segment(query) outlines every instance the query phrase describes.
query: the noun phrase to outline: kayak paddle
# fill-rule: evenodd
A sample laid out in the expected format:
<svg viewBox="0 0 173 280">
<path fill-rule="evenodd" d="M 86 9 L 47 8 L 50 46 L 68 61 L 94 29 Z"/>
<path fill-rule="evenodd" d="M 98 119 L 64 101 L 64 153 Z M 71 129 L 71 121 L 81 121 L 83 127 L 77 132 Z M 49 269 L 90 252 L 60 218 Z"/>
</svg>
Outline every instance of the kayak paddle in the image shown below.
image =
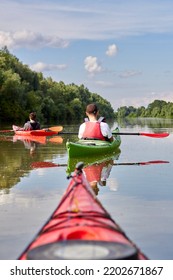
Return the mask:
<svg viewBox="0 0 173 280">
<path fill-rule="evenodd" d="M 50 130 L 58 133 L 59 132 L 63 130 L 63 126 L 53 126 L 55 127 L 51 127 L 40 129 L 43 130 Z M 3 133 L 14 132 L 14 130 L 0 130 L 0 133 Z M 19 131 L 21 129 L 19 126 Z"/>
<path fill-rule="evenodd" d="M 112 131 L 112 135 L 131 135 L 144 136 L 158 138 L 162 138 L 170 136 L 168 135 L 170 134 L 166 132 L 162 133 L 147 133 L 143 132 L 133 133 L 126 132 L 128 133 L 124 132 L 116 132 Z M 79 132 L 61 132 L 58 134 L 64 134 L 71 135 L 69 134 L 75 135 L 79 134 L 77 133 Z"/>
<path fill-rule="evenodd" d="M 14 130 L 0 130 L 0 133 L 3 133 L 14 132 Z"/>
<path fill-rule="evenodd" d="M 115 135 L 133 135 L 144 136 L 157 138 L 161 138 L 168 137 L 169 135 L 169 133 L 147 133 L 142 132 L 136 133 L 130 133 L 126 132 L 128 133 L 118 132 L 118 133 L 113 131 L 112 134 Z"/>
</svg>

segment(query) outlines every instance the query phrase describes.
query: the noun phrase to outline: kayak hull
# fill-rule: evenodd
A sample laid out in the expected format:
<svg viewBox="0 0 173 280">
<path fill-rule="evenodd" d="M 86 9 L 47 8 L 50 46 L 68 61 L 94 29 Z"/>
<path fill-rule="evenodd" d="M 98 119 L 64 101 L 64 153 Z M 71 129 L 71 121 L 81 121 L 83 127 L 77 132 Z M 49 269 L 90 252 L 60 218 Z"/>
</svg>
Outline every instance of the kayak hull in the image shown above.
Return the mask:
<svg viewBox="0 0 173 280">
<path fill-rule="evenodd" d="M 68 153 L 68 155 L 70 158 L 75 157 L 79 157 L 99 155 L 105 155 L 105 156 L 116 151 L 116 149 L 118 149 L 121 143 L 121 139 L 119 135 L 116 135 L 113 142 L 98 140 L 80 140 L 74 143 L 74 142 L 67 141 L 66 146 Z M 116 132 L 120 131 L 117 128 Z"/>
<path fill-rule="evenodd" d="M 31 259 L 80 259 L 139 259 L 143 260 L 148 258 L 135 246 L 111 217 L 96 197 L 85 177 L 82 171 L 78 168 L 72 177 L 68 187 L 58 206 L 47 222 L 19 258 L 20 260 Z"/>
<path fill-rule="evenodd" d="M 21 130 L 23 129 L 17 126 L 14 125 L 12 126 L 15 133 L 17 135 L 26 137 L 27 136 L 51 136 L 57 134 L 57 132 L 53 131 L 48 131 L 44 129 L 38 130 L 31 130 L 29 131 L 25 130 Z"/>
</svg>

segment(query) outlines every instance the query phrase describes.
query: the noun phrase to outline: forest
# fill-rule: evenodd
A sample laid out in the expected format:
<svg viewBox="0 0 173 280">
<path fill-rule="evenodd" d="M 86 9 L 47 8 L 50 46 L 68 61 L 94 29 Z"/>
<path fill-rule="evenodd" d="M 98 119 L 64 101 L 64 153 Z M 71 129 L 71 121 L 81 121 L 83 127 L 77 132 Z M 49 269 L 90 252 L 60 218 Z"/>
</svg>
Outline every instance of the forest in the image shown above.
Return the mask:
<svg viewBox="0 0 173 280">
<path fill-rule="evenodd" d="M 56 82 L 50 77 L 45 78 L 41 72 L 39 73 L 31 70 L 28 65 L 24 65 L 20 60 L 8 51 L 7 47 L 3 47 L 0 51 L 0 123 L 15 123 L 19 125 L 27 120 L 29 113 L 33 111 L 37 112 L 37 116 L 39 121 L 45 124 L 56 123 L 69 123 L 74 122 L 78 123 L 82 121 L 85 116 L 85 108 L 90 103 L 94 103 L 98 104 L 101 115 L 110 120 L 126 118 L 146 118 L 150 117 L 155 118 L 173 118 L 173 103 L 160 100 L 155 100 L 146 107 L 142 106 L 138 108 L 131 106 L 127 106 L 119 107 L 116 112 L 115 112 L 110 103 L 110 102 L 103 98 L 97 93 L 90 92 L 83 84 L 79 85 L 75 85 L 74 83 L 66 85 L 63 81 Z"/>
<path fill-rule="evenodd" d="M 115 114 L 116 118 L 134 118 L 138 117 L 143 118 L 149 118 L 147 117 L 154 118 L 165 118 L 170 119 L 168 118 L 173 118 L 173 104 L 172 102 L 168 102 L 161 100 L 154 100 L 153 102 L 149 104 L 146 108 L 143 106 L 136 108 L 132 106 L 127 107 L 127 106 L 120 107 Z"/>
<path fill-rule="evenodd" d="M 101 114 L 107 119 L 115 119 L 115 114 L 110 102 L 103 98 L 98 93 L 91 93 L 83 84 L 78 86 L 73 83 L 71 84 L 65 85 L 63 81 L 58 82 L 53 81 L 51 77 L 45 78 L 42 73 L 38 73 L 33 71 L 26 65 L 19 61 L 19 59 L 10 53 L 6 46 L 0 50 L 0 122 L 11 123 L 9 122 L 20 124 L 26 121 L 30 112 L 35 111 L 40 122 L 45 124 L 54 123 L 60 123 L 81 122 L 85 116 L 85 112 L 86 106 L 90 103 L 94 103 L 98 104 Z"/>
</svg>

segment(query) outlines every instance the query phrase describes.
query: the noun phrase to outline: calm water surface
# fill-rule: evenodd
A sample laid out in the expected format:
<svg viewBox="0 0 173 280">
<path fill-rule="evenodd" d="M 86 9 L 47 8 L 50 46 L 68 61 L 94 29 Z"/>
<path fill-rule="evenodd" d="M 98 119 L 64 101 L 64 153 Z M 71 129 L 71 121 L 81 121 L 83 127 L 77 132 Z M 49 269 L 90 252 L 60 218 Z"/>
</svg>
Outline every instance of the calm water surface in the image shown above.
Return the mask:
<svg viewBox="0 0 173 280">
<path fill-rule="evenodd" d="M 122 136 L 122 144 L 106 181 L 106 186 L 99 185 L 98 198 L 114 219 L 122 228 L 131 240 L 133 240 L 150 259 L 173 259 L 173 245 L 172 241 L 173 233 L 173 170 L 172 166 L 173 152 L 173 121 L 169 120 L 136 120 L 132 123 L 122 122 L 118 123 L 120 128 L 121 132 L 159 132 L 168 131 L 171 135 L 166 138 L 152 138 L 141 136 Z M 0 134 L 0 252 L 0 259 L 17 259 L 20 254 L 50 216 L 54 210 L 68 185 L 67 174 L 67 165 L 68 160 L 65 145 L 67 138 L 76 141 L 77 137 L 73 135 L 62 135 L 62 139 L 55 139 L 55 143 L 48 139 L 45 143 L 39 143 L 35 146 L 31 148 L 28 142 L 15 139 L 12 135 L 8 135 Z M 40 167 L 39 162 L 48 162 L 61 165 L 58 167 Z M 65 126 L 63 131 L 77 131 L 79 126 Z M 158 161 L 165 161 L 168 163 L 158 163 Z M 112 129 L 116 127 L 117 123 L 114 123 Z"/>
</svg>

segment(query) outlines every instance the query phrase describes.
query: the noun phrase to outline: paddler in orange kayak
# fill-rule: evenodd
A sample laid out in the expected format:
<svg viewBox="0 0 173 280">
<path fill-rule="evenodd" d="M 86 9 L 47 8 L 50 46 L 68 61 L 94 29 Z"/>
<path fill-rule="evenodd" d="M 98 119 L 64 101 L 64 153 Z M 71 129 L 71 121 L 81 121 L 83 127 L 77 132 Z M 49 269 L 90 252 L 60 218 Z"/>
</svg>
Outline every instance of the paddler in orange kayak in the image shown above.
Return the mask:
<svg viewBox="0 0 173 280">
<path fill-rule="evenodd" d="M 27 121 L 24 125 L 23 130 L 30 130 L 28 131 L 33 130 L 40 130 L 40 124 L 37 120 L 36 118 L 36 114 L 35 112 L 31 112 L 29 115 L 29 121 Z"/>
</svg>

